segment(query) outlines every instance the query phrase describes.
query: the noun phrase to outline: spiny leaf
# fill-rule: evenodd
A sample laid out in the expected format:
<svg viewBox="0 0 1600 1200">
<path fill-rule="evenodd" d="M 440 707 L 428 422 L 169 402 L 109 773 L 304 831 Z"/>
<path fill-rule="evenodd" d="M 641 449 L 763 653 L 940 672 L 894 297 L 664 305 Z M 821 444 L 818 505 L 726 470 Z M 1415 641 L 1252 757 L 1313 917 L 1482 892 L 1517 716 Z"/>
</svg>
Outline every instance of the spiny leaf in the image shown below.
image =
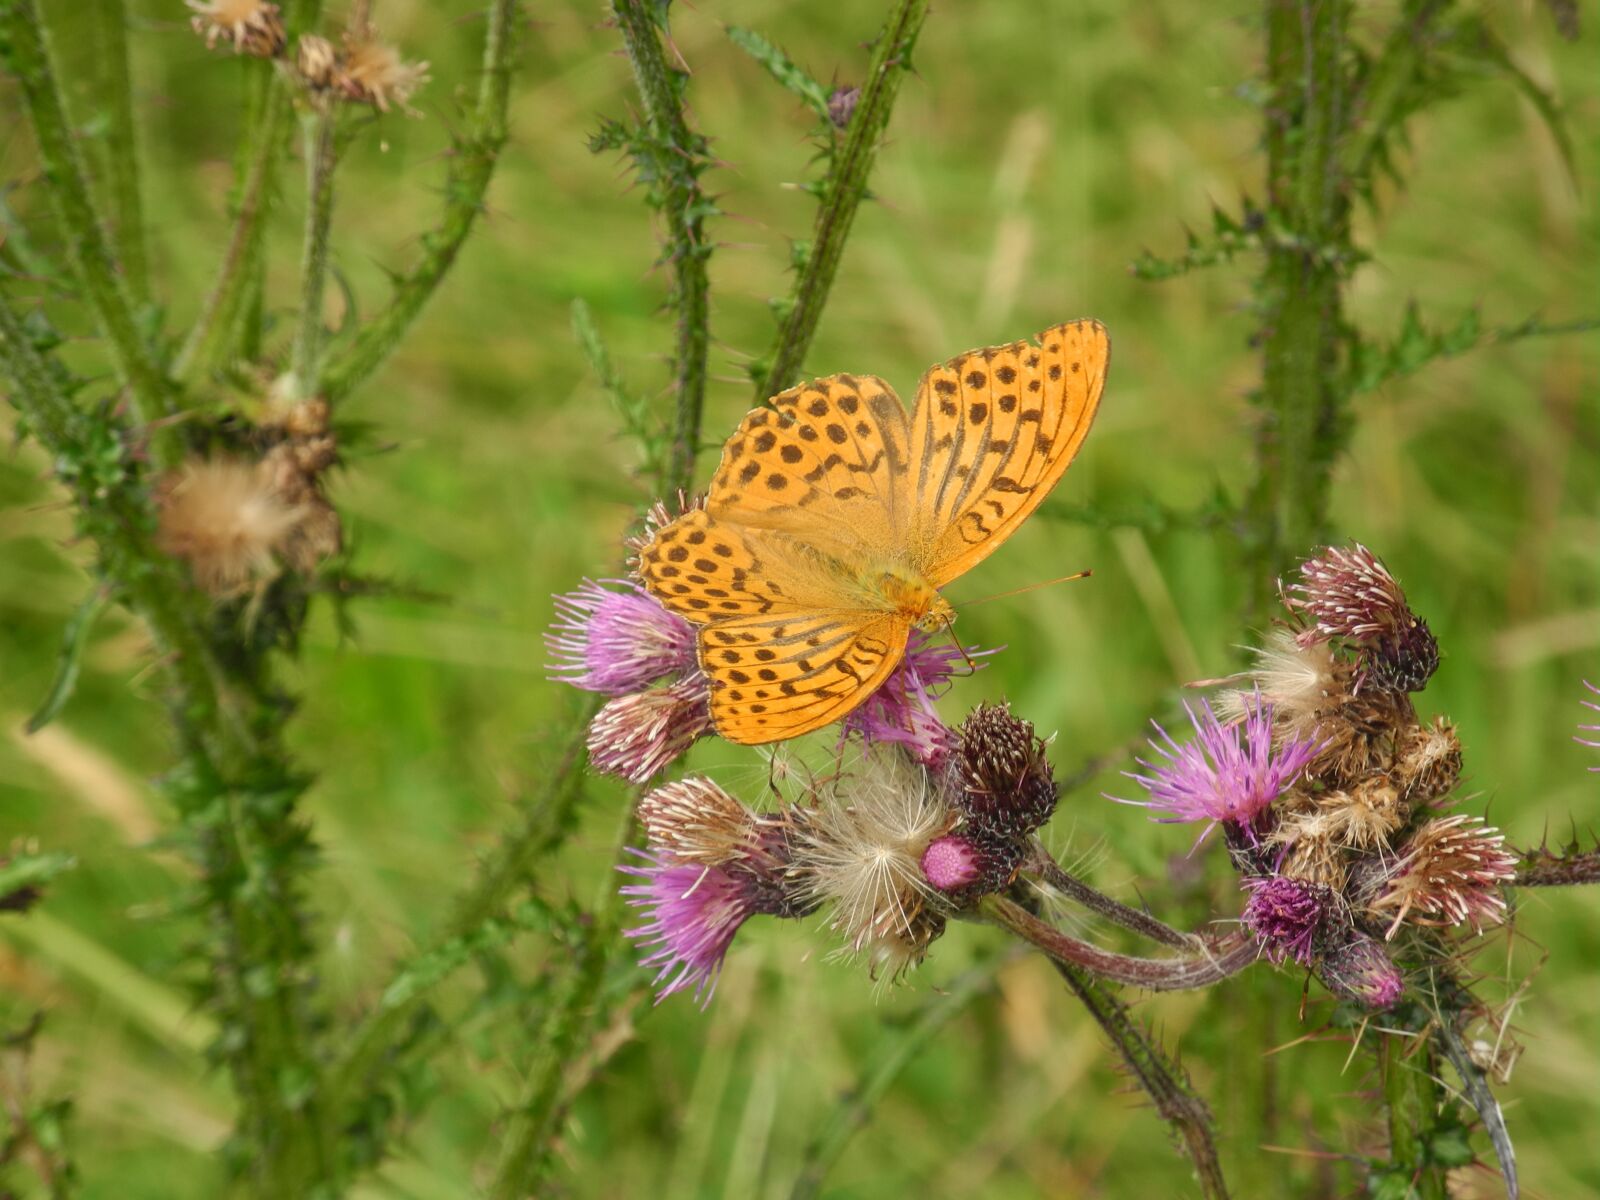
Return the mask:
<svg viewBox="0 0 1600 1200">
<path fill-rule="evenodd" d="M 735 26 L 728 26 L 727 33 L 729 39 L 758 63 L 781 85 L 802 99 L 811 110 L 825 121 L 829 121 L 828 90 L 787 56 L 785 52 L 757 32 Z"/>
<path fill-rule="evenodd" d="M 40 706 L 29 719 L 25 727 L 27 734 L 37 733 L 59 714 L 73 694 L 80 673 L 83 654 L 93 625 L 108 603 L 109 595 L 105 588 L 96 588 L 79 606 L 65 627 L 55 675 L 50 689 Z"/>
</svg>

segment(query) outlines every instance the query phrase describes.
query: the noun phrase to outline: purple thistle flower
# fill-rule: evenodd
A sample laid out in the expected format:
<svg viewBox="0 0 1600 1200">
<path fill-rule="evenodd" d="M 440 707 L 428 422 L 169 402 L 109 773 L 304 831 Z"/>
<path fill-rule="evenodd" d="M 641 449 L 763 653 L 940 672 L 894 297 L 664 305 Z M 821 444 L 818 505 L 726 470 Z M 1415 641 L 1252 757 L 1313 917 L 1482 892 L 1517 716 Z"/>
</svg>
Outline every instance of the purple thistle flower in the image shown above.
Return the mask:
<svg viewBox="0 0 1600 1200">
<path fill-rule="evenodd" d="M 1253 841 L 1257 820 L 1303 770 L 1321 747 L 1309 739 L 1288 738 L 1273 752 L 1272 706 L 1263 702 L 1258 693 L 1246 716 L 1231 724 L 1222 724 L 1207 703 L 1203 705 L 1204 718 L 1185 705 L 1197 737 L 1180 747 L 1166 730 L 1152 722 L 1166 745 L 1150 740 L 1151 747 L 1167 761 L 1136 760 L 1151 774 L 1123 773 L 1141 784 L 1151 795 L 1147 801 L 1122 801 L 1169 813 L 1152 819 L 1164 822 L 1212 821 L 1232 823 L 1248 839 Z"/>
<path fill-rule="evenodd" d="M 1320 967 L 1319 976 L 1327 987 L 1340 997 L 1357 1002 L 1372 1010 L 1382 1010 L 1392 1007 L 1400 998 L 1404 990 L 1404 977 L 1377 940 L 1356 931 L 1345 944 L 1329 950 Z"/>
<path fill-rule="evenodd" d="M 965 650 L 951 644 L 932 644 L 929 636 L 919 630 L 911 631 L 904 658 L 883 683 L 867 700 L 843 719 L 841 738 L 857 732 L 868 742 L 901 744 L 926 766 L 943 761 L 959 745 L 957 735 L 940 719 L 933 702 L 947 691 L 959 665 L 972 658 L 975 668 L 983 665 L 975 660 L 996 651 L 981 651 L 974 647 Z"/>
<path fill-rule="evenodd" d="M 616 697 L 639 692 L 667 676 L 687 674 L 697 669 L 695 626 L 665 608 L 642 588 L 626 580 L 586 581 L 575 591 L 555 596 L 556 618 L 546 636 L 552 678 L 589 691 Z"/>
<path fill-rule="evenodd" d="M 1585 746 L 1600 749 L 1600 742 L 1575 735 L 1574 740 Z M 1600 733 L 1600 725 L 1592 725 L 1586 724 L 1577 726 L 1582 732 Z M 1585 700 L 1579 702 L 1585 707 L 1596 712 L 1600 712 L 1600 703 Z M 1584 687 L 1596 695 L 1600 697 L 1600 689 L 1586 680 L 1582 680 Z M 1600 772 L 1600 766 L 1590 766 L 1589 771 Z"/>
<path fill-rule="evenodd" d="M 1311 963 L 1317 936 L 1327 913 L 1328 890 L 1318 885 L 1285 876 L 1246 879 L 1245 886 L 1252 892 L 1242 915 L 1243 924 L 1254 933 L 1270 961 L 1280 964 L 1289 956 L 1302 965 Z"/>
<path fill-rule="evenodd" d="M 713 729 L 709 706 L 709 690 L 705 677 L 697 671 L 675 683 L 608 700 L 589 725 L 587 744 L 591 764 L 599 771 L 621 777 L 633 783 L 645 783 L 687 752 L 696 740 Z"/>
<path fill-rule="evenodd" d="M 640 910 L 646 923 L 625 932 L 641 946 L 641 966 L 655 971 L 656 1003 L 692 986 L 702 1007 L 709 1004 L 725 956 L 743 922 L 757 911 L 757 898 L 749 881 L 717 867 L 680 863 L 650 852 L 633 850 L 648 866 L 619 866 L 622 872 L 644 881 L 621 888 L 630 906 Z"/>
</svg>

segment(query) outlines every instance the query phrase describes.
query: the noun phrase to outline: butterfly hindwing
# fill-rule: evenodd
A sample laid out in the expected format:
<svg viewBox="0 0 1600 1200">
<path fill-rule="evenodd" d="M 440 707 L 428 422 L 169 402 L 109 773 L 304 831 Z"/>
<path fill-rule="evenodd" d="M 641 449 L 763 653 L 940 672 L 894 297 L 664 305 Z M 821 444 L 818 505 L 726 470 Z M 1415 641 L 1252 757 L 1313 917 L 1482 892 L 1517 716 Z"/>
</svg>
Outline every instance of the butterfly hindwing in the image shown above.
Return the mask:
<svg viewBox="0 0 1600 1200">
<path fill-rule="evenodd" d="M 923 571 L 935 586 L 942 586 L 974 566 L 1002 543 L 1048 494 L 1075 456 L 1098 408 L 1109 359 L 1109 341 L 1099 321 L 1083 320 L 1047 329 L 1035 340 L 970 352 L 926 372 L 919 388 L 913 421 L 911 454 L 916 513 L 913 540 Z"/>
<path fill-rule="evenodd" d="M 743 744 L 758 744 L 799 736 L 841 719 L 877 688 L 903 657 L 911 624 L 893 614 L 843 610 L 835 612 L 775 614 L 720 621 L 700 631 L 700 662 L 711 683 L 711 714 L 721 737 Z"/>
</svg>

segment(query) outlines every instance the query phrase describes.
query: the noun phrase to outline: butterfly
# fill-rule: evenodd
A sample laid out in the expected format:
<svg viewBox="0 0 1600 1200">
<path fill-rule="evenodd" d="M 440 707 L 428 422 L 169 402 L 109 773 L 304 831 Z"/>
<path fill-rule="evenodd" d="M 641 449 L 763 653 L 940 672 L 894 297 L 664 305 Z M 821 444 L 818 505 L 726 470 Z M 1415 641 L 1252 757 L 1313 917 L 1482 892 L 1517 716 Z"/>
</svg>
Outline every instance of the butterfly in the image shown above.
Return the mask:
<svg viewBox="0 0 1600 1200">
<path fill-rule="evenodd" d="M 639 553 L 638 575 L 661 604 L 698 626 L 698 657 L 710 685 L 710 712 L 719 735 L 735 743 L 760 744 L 798 736 L 841 719 L 868 698 L 904 658 L 910 631 L 949 628 L 955 613 L 939 590 L 986 558 L 1036 509 L 1073 461 L 1097 412 L 1109 363 L 1109 338 L 1099 321 L 1079 320 L 1045 330 L 1034 340 L 971 351 L 925 372 L 910 416 L 889 385 L 875 376 L 840 374 L 799 385 L 747 414 L 725 445 L 704 504 L 660 527 Z"/>
</svg>

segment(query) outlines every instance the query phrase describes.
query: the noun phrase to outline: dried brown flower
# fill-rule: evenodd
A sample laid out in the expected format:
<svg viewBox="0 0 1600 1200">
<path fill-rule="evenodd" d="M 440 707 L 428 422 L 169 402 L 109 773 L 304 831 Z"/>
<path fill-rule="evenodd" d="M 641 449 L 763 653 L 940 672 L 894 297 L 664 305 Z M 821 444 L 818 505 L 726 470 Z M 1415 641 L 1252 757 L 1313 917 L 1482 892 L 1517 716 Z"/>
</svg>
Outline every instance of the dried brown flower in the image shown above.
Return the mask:
<svg viewBox="0 0 1600 1200">
<path fill-rule="evenodd" d="M 1414 725 L 1403 730 L 1398 741 L 1394 770 L 1397 782 L 1405 799 L 1413 805 L 1426 803 L 1446 794 L 1456 786 L 1462 769 L 1462 748 L 1453 723 L 1441 716 L 1428 726 Z"/>
<path fill-rule="evenodd" d="M 1504 848 L 1504 836 L 1492 827 L 1482 827 L 1482 818 L 1461 814 L 1426 822 L 1407 843 L 1381 891 L 1369 906 L 1369 912 L 1386 919 L 1393 914 L 1386 936 L 1391 939 L 1405 920 L 1422 926 L 1447 927 L 1470 922 L 1476 931 L 1503 920 L 1508 909 L 1499 887 L 1514 878 L 1517 858 Z"/>
<path fill-rule="evenodd" d="M 387 44 L 373 40 L 368 35 L 356 36 L 346 34 L 340 64 L 332 85 L 345 97 L 354 102 L 371 104 L 383 112 L 389 111 L 392 105 L 409 112 L 409 98 L 429 79 L 427 62 L 404 62 L 397 49 Z"/>
<path fill-rule="evenodd" d="M 317 35 L 304 35 L 298 39 L 296 50 L 296 69 L 305 85 L 315 92 L 324 93 L 332 90 L 340 69 L 339 53 L 331 42 Z"/>
<path fill-rule="evenodd" d="M 1368 691 L 1351 698 L 1317 723 L 1314 737 L 1322 746 L 1308 765 L 1307 773 L 1333 787 L 1352 787 L 1373 772 L 1388 772 L 1393 766 L 1396 743 L 1402 732 L 1415 724 L 1415 712 L 1408 697 L 1404 693 Z"/>
<path fill-rule="evenodd" d="M 186 0 L 187 7 L 192 10 L 191 27 L 204 38 L 208 49 L 214 49 L 219 41 L 225 41 L 232 45 L 236 53 L 266 58 L 278 57 L 286 46 L 286 36 L 278 5 L 261 0 Z"/>
<path fill-rule="evenodd" d="M 1385 776 L 1370 776 L 1350 790 L 1334 790 L 1320 794 L 1314 799 L 1327 836 L 1348 847 L 1365 850 L 1379 849 L 1388 845 L 1388 836 L 1403 827 L 1409 811 L 1395 787 Z"/>
<path fill-rule="evenodd" d="M 309 515 L 306 507 L 275 489 L 272 469 L 264 463 L 195 460 L 166 475 L 157 486 L 158 544 L 163 551 L 187 562 L 199 586 L 213 595 L 224 596 L 237 592 L 254 579 L 272 576 L 298 526 Z"/>
</svg>

